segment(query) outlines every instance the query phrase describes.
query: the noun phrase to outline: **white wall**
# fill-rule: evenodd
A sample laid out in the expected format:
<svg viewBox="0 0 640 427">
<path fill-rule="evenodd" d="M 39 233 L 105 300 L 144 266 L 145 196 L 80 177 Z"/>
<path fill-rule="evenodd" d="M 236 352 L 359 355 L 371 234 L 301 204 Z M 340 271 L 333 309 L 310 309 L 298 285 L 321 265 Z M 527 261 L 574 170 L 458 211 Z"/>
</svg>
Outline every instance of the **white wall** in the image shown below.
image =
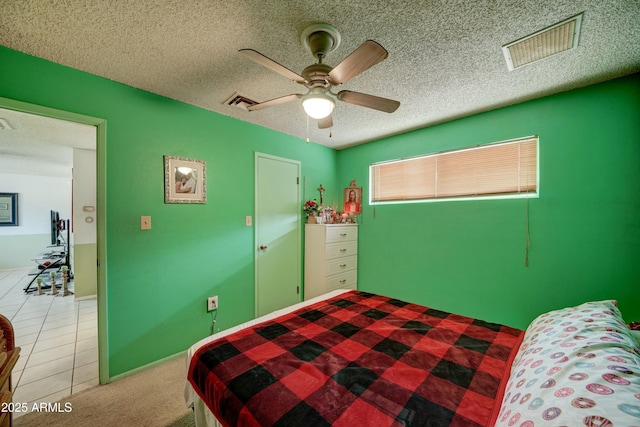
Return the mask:
<svg viewBox="0 0 640 427">
<path fill-rule="evenodd" d="M 62 219 L 69 219 L 71 215 L 71 180 L 67 178 L 7 173 L 0 173 L 0 188 L 3 192 L 18 193 L 18 226 L 0 226 L 0 270 L 34 266 L 32 259 L 45 250 L 50 243 L 50 211 L 55 210 L 59 212 Z"/>
<path fill-rule="evenodd" d="M 96 243 L 96 217 L 97 213 L 96 206 L 96 150 L 73 149 L 73 174 L 74 178 L 73 189 L 73 239 L 75 245 Z M 91 208 L 95 209 L 91 212 L 86 210 Z"/>
<path fill-rule="evenodd" d="M 0 227 L 0 236 L 46 234 L 50 234 L 50 211 L 55 210 L 59 212 L 62 219 L 69 219 L 71 215 L 71 182 L 70 178 L 50 177 L 34 175 L 0 173 L 0 187 L 3 192 L 18 193 L 18 226 Z"/>
<path fill-rule="evenodd" d="M 73 191 L 73 240 L 74 292 L 76 298 L 86 298 L 97 294 L 97 271 L 96 262 L 97 258 L 96 205 L 96 150 L 74 149 L 73 166 L 73 174 L 74 178 Z"/>
</svg>

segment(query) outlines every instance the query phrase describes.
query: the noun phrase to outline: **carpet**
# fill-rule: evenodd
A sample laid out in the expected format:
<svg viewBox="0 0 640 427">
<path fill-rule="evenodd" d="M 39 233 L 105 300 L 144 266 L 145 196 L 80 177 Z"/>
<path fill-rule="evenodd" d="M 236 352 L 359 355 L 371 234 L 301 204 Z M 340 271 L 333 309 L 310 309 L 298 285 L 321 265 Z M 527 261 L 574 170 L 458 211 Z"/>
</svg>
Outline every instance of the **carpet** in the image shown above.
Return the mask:
<svg viewBox="0 0 640 427">
<path fill-rule="evenodd" d="M 184 405 L 183 388 L 186 376 L 186 364 L 184 356 L 169 361 L 108 384 L 94 387 L 68 397 L 60 401 L 58 407 L 61 412 L 34 412 L 14 419 L 14 427 L 34 427 L 61 426 L 70 427 L 102 426 L 189 427 L 195 426 L 193 412 Z"/>
</svg>

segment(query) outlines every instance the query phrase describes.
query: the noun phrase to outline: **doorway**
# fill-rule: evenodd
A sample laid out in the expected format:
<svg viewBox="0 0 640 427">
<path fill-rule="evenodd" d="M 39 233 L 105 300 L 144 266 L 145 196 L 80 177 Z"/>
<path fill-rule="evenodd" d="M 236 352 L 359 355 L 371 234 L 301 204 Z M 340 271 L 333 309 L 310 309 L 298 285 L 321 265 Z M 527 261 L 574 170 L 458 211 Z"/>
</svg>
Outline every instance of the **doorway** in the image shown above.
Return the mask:
<svg viewBox="0 0 640 427">
<path fill-rule="evenodd" d="M 256 245 L 255 270 L 255 306 L 256 316 L 260 316 L 281 308 L 292 305 L 300 301 L 301 283 L 301 220 L 300 205 L 300 162 L 256 152 L 255 159 L 255 241 Z"/>
<path fill-rule="evenodd" d="M 106 121 L 102 119 L 59 110 L 0 97 L 0 108 L 42 117 L 95 127 L 95 168 L 94 172 L 96 181 L 95 191 L 96 205 L 92 213 L 95 220 L 97 264 L 98 268 L 96 273 L 97 293 L 98 341 L 98 359 L 99 381 L 102 385 L 108 381 L 109 377 L 108 366 L 108 356 L 106 346 L 107 339 L 106 322 L 106 300 L 104 296 L 106 279 L 104 268 L 99 268 L 105 264 L 105 250 L 106 246 L 105 239 L 106 234 L 105 219 L 105 197 Z"/>
</svg>

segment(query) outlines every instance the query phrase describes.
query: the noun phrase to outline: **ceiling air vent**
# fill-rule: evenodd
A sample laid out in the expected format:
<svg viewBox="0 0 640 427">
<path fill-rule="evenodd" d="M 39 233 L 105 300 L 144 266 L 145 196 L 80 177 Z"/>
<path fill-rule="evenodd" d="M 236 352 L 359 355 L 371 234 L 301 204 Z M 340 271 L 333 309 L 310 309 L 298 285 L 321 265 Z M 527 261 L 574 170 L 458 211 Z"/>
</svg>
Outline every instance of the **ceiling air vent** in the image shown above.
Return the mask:
<svg viewBox="0 0 640 427">
<path fill-rule="evenodd" d="M 579 37 L 583 13 L 573 17 L 530 35 L 505 45 L 502 48 L 508 67 L 510 71 L 570 49 L 575 48 L 578 44 Z"/>
<path fill-rule="evenodd" d="M 236 92 L 223 102 L 223 104 L 243 109 L 243 110 L 247 110 L 248 107 L 258 104 L 258 102 L 250 99 Z"/>
</svg>

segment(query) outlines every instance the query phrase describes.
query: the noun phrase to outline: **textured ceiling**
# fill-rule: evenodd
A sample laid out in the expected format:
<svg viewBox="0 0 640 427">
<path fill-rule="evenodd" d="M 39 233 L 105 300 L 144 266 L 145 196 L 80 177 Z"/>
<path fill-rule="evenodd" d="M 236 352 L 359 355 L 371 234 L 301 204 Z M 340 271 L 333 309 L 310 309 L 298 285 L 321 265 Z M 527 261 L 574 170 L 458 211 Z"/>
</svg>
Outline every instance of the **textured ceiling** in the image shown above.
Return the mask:
<svg viewBox="0 0 640 427">
<path fill-rule="evenodd" d="M 156 1 L 134 0 L 1 0 L 0 45 L 242 120 L 335 148 L 343 148 L 391 135 L 629 74 L 640 71 L 640 2 L 636 0 L 524 0 L 442 1 L 358 0 L 343 1 L 273 0 L 266 2 L 251 0 L 172 0 Z M 367 39 L 373 39 L 389 50 L 389 58 L 339 87 L 398 100 L 401 106 L 393 115 L 340 102 L 334 112 L 334 128 L 320 131 L 312 121 L 309 126 L 299 101 L 252 112 L 222 104 L 235 92 L 260 102 L 292 93 L 304 93 L 303 87 L 241 56 L 237 50 L 250 47 L 298 73 L 315 59 L 301 44 L 300 33 L 312 23 L 330 23 L 341 33 L 342 44 L 324 60 L 333 67 Z M 514 71 L 508 71 L 501 46 L 575 15 L 584 11 L 579 47 Z"/>
</svg>

